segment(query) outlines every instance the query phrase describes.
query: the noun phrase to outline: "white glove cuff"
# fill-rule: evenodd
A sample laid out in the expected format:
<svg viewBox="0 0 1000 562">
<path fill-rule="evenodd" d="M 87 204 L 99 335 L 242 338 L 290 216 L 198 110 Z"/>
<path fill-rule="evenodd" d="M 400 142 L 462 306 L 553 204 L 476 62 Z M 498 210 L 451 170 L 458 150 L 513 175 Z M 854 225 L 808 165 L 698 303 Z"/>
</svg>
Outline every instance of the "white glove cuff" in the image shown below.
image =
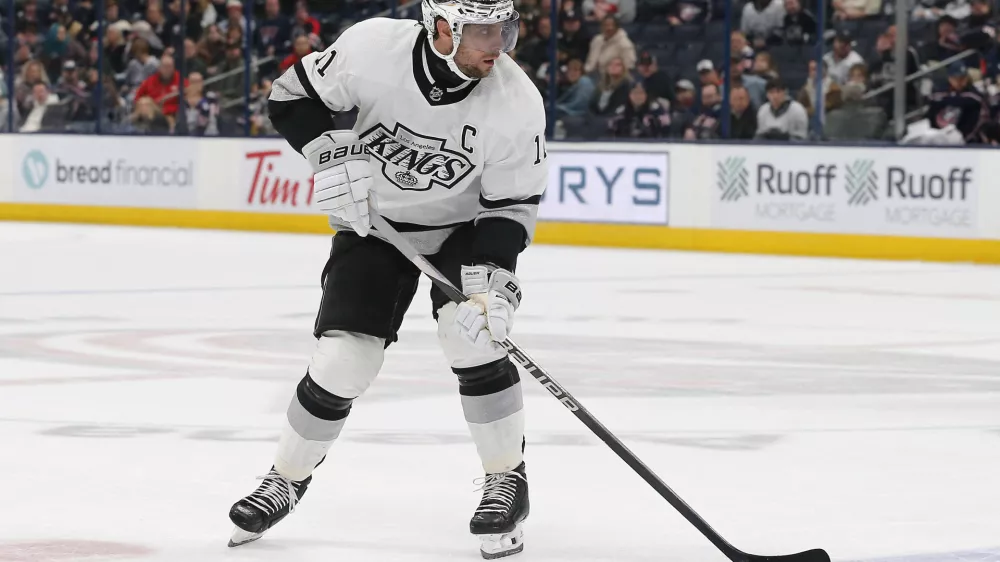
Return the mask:
<svg viewBox="0 0 1000 562">
<path fill-rule="evenodd" d="M 463 265 L 461 268 L 461 284 L 464 295 L 483 294 L 488 293 L 489 285 L 489 277 L 490 271 L 487 266 L 483 265 L 469 266 Z"/>
</svg>

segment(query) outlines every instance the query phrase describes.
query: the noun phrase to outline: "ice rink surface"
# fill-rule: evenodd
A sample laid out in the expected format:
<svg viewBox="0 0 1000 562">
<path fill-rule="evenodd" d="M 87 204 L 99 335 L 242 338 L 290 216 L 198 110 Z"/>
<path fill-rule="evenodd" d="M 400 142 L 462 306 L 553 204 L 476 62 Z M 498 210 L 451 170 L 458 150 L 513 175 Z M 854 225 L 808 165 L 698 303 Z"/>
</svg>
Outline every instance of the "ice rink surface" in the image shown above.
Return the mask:
<svg viewBox="0 0 1000 562">
<path fill-rule="evenodd" d="M 355 403 L 348 425 L 297 511 L 257 543 L 228 550 L 228 507 L 257 486 L 256 476 L 268 471 L 281 418 L 314 345 L 311 332 L 329 237 L 5 223 L 0 233 L 0 561 L 327 562 L 479 560 L 478 543 L 466 530 L 479 496 L 471 480 L 482 472 L 462 416 L 456 382 L 437 348 L 425 280 L 373 389 Z M 533 246 L 522 257 L 518 270 L 526 294 L 514 328 L 517 341 L 731 542 L 749 552 L 777 555 L 822 546 L 837 560 L 928 562 L 1000 560 L 1000 267 Z M 510 561 L 723 561 L 719 553 L 535 381 L 524 377 L 531 504 L 524 552 Z"/>
</svg>

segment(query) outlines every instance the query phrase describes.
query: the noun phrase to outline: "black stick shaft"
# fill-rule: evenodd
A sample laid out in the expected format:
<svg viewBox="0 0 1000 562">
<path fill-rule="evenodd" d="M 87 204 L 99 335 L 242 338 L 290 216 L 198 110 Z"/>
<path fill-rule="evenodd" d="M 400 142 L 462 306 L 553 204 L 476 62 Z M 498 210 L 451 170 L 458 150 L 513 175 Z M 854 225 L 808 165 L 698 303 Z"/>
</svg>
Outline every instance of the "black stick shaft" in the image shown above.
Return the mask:
<svg viewBox="0 0 1000 562">
<path fill-rule="evenodd" d="M 729 543 L 683 500 L 561 385 L 556 381 L 513 341 L 509 338 L 500 344 L 516 362 L 527 371 L 641 477 L 733 562 L 747 561 L 746 555 Z M 461 303 L 467 300 L 466 296 L 420 254 L 377 213 L 372 213 L 371 222 L 373 227 L 422 271 L 454 302 Z"/>
</svg>

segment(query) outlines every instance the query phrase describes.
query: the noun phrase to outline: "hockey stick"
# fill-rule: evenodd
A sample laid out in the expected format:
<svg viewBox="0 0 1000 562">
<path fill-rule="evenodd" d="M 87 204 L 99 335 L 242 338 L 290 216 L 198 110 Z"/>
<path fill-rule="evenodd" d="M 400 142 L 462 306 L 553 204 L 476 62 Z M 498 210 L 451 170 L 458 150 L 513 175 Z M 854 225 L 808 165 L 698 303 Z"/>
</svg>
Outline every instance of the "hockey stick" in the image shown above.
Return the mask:
<svg viewBox="0 0 1000 562">
<path fill-rule="evenodd" d="M 719 535 L 713 528 L 671 489 L 648 467 L 569 393 L 509 338 L 500 344 L 516 362 L 527 371 L 641 477 L 733 562 L 831 562 L 828 555 L 823 549 L 815 549 L 791 555 L 767 556 L 748 554 L 736 548 Z M 370 217 L 372 226 L 405 256 L 454 302 L 461 303 L 467 300 L 464 294 L 458 289 L 373 209 Z"/>
</svg>

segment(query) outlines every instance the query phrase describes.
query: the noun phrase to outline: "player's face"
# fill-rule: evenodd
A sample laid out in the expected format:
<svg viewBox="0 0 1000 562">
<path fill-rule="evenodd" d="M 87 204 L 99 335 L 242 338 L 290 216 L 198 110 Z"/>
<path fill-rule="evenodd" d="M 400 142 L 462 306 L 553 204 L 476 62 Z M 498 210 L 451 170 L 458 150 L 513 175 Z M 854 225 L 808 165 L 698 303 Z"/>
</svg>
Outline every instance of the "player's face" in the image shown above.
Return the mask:
<svg viewBox="0 0 1000 562">
<path fill-rule="evenodd" d="M 516 44 L 519 27 L 518 16 L 516 12 L 513 18 L 504 22 L 492 24 L 467 24 L 462 27 L 462 38 L 455 56 L 455 64 L 467 76 L 471 78 L 483 78 L 489 75 L 501 53 L 510 51 Z"/>
</svg>

